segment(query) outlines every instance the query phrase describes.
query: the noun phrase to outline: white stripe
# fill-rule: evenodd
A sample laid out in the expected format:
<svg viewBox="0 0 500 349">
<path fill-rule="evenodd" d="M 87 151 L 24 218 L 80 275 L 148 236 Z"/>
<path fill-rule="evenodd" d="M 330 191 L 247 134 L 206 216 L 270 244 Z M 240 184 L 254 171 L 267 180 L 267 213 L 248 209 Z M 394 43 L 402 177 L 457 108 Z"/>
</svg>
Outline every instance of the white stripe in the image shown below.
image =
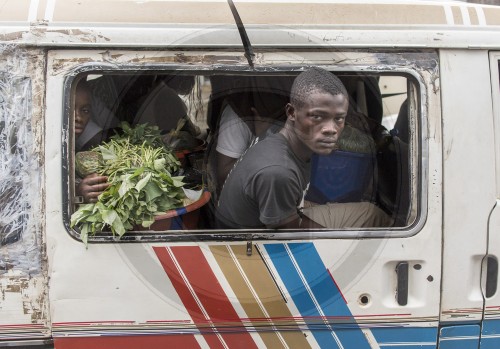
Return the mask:
<svg viewBox="0 0 500 349">
<path fill-rule="evenodd" d="M 289 248 L 288 244 L 284 244 L 286 250 L 289 257 L 301 280 L 313 302 L 317 310 L 322 317 L 326 319 L 326 317 L 324 313 L 320 307 L 318 302 L 314 296 L 309 286 L 296 261 Z M 340 349 L 345 349 L 338 337 L 331 326 L 327 324 L 329 329 L 332 336 L 336 342 Z"/>
<path fill-rule="evenodd" d="M 188 289 L 198 305 L 209 325 L 213 328 L 214 332 L 217 336 L 224 347 L 224 348 L 229 349 L 228 345 L 226 344 L 221 335 L 217 330 L 211 320 L 208 314 L 202 304 L 191 285 L 189 281 L 180 267 L 177 260 L 173 254 L 170 248 L 165 247 L 181 277 L 182 277 L 184 283 Z M 201 338 L 204 339 L 202 335 Z"/>
<path fill-rule="evenodd" d="M 244 280 L 247 286 L 250 290 L 253 296 L 256 300 L 259 307 L 265 316 L 269 319 L 270 317 L 269 313 L 267 312 L 262 303 L 255 290 L 250 283 L 239 262 L 236 256 L 230 247 L 226 245 L 228 251 L 240 274 Z M 285 348 L 289 348 L 283 337 L 274 324 L 271 319 L 271 325 L 273 329 L 278 337 L 280 341 Z"/>
<path fill-rule="evenodd" d="M 454 21 L 453 13 L 450 5 L 445 5 L 443 6 L 445 13 L 446 21 L 448 25 L 453 25 L 455 24 Z"/>
<path fill-rule="evenodd" d="M 433 348 L 436 348 L 436 343 L 434 342 L 393 342 L 395 343 L 381 344 L 381 347 L 390 347 L 397 346 L 395 347 L 406 346 L 417 346 L 421 348 L 423 346 L 429 346 Z"/>
<path fill-rule="evenodd" d="M 31 0 L 30 2 L 28 18 L 28 22 L 33 22 L 37 19 L 37 15 L 39 4 L 39 0 Z"/>
<path fill-rule="evenodd" d="M 462 16 L 463 20 L 463 24 L 469 26 L 471 25 L 471 22 L 469 14 L 468 9 L 466 6 L 462 5 L 461 4 L 460 9 Z"/>
<path fill-rule="evenodd" d="M 479 335 L 475 336 L 463 336 L 445 337 L 440 337 L 440 341 L 451 341 L 468 340 L 474 340 L 479 339 Z"/>
<path fill-rule="evenodd" d="M 486 335 L 482 334 L 481 337 L 483 339 L 487 339 L 500 338 L 500 334 L 494 334 Z"/>
<path fill-rule="evenodd" d="M 44 20 L 50 22 L 54 19 L 53 18 L 55 7 L 56 0 L 48 0 L 47 3 L 46 10 L 45 8 Z"/>
<path fill-rule="evenodd" d="M 484 13 L 483 8 L 476 6 L 475 9 L 478 19 L 479 25 L 484 26 L 486 25 L 486 19 Z"/>
<path fill-rule="evenodd" d="M 370 346 L 370 348 L 375 349 L 381 349 L 381 348 L 375 337 L 373 335 L 371 331 L 371 330 L 364 328 L 366 329 L 361 329 L 362 332 L 365 336 Z"/>
</svg>

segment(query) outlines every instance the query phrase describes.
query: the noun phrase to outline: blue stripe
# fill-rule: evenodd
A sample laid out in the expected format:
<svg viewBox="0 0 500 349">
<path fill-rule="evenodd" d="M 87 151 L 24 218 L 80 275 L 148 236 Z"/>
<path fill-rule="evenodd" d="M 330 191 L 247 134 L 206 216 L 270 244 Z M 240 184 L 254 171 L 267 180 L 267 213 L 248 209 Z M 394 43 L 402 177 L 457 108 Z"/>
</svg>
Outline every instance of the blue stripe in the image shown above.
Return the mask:
<svg viewBox="0 0 500 349">
<path fill-rule="evenodd" d="M 173 230 L 183 230 L 182 220 L 180 216 L 179 216 L 172 217 L 170 229 Z"/>
<path fill-rule="evenodd" d="M 303 317 L 312 316 L 320 316 L 320 314 L 313 302 L 299 276 L 283 244 L 266 244 L 264 246 L 274 265 L 299 311 Z M 339 348 L 332 334 L 328 331 L 314 329 L 308 325 L 311 332 L 321 348 Z"/>
<path fill-rule="evenodd" d="M 283 244 L 264 244 L 265 248 L 296 306 L 304 318 L 326 316 L 351 316 L 350 312 L 314 247 L 313 243 L 300 243 L 298 244 L 289 244 L 290 249 L 302 273 L 323 313 L 320 313 L 294 265 Z M 321 348 L 339 348 L 334 335 L 338 338 L 343 345 L 349 348 L 364 349 L 370 347 L 366 339 L 357 325 L 350 324 L 344 328 L 331 331 L 326 324 L 310 323 L 308 327 Z"/>
<path fill-rule="evenodd" d="M 480 325 L 460 325 L 454 326 L 444 327 L 440 329 L 439 348 L 442 349 L 477 349 L 479 346 Z"/>
<path fill-rule="evenodd" d="M 500 320 L 496 319 L 491 320 L 484 320 L 483 324 L 481 337 L 480 344 L 480 349 L 496 349 L 500 348 Z"/>
<path fill-rule="evenodd" d="M 300 269 L 313 293 L 314 296 L 319 304 L 322 311 L 325 316 L 338 316 L 347 317 L 347 321 L 352 321 L 350 329 L 343 329 L 341 330 L 335 329 L 338 337 L 342 343 L 348 343 L 350 347 L 361 349 L 370 349 L 371 348 L 365 336 L 354 321 L 352 314 L 345 301 L 341 293 L 324 264 L 313 243 L 290 243 L 288 246 Z"/>
<path fill-rule="evenodd" d="M 393 328 L 390 327 L 386 328 L 372 328 L 371 330 L 372 334 L 381 348 L 401 349 L 432 348 L 436 348 L 437 340 L 437 327 L 395 327 Z"/>
<path fill-rule="evenodd" d="M 187 209 L 184 207 L 179 208 L 175 209 L 177 213 L 178 216 L 180 216 L 186 213 L 187 213 Z"/>
</svg>

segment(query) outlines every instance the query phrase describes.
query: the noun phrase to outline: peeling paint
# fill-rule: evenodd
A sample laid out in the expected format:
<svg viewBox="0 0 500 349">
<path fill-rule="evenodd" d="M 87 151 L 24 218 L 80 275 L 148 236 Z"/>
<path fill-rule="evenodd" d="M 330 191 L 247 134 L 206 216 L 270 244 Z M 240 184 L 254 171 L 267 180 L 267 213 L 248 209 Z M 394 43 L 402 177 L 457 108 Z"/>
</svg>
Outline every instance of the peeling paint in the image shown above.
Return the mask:
<svg viewBox="0 0 500 349">
<path fill-rule="evenodd" d="M 32 324 L 43 323 L 47 319 L 45 286 L 42 278 L 25 276 L 20 272 L 11 271 L 0 279 L 0 310 L 4 316 L 0 320 L 0 324 L 4 323 L 9 324 L 17 323 L 18 324 Z"/>
<path fill-rule="evenodd" d="M 43 127 L 42 116 L 44 96 L 44 81 L 45 61 L 43 52 L 37 49 L 28 50 L 9 45 L 2 45 L 0 49 L 0 122 L 0 244 L 0 308 L 2 315 L 0 322 L 24 324 L 46 324 L 48 314 L 45 258 L 42 229 L 44 222 L 43 195 L 42 187 L 43 173 L 42 169 L 43 159 L 42 135 Z"/>
<path fill-rule="evenodd" d="M 247 61 L 243 54 L 239 55 L 234 53 L 225 55 L 221 54 L 217 55 L 212 53 L 195 53 L 197 54 L 179 52 L 181 53 L 152 56 L 147 56 L 137 53 L 130 55 L 122 53 L 112 53 L 107 50 L 99 52 L 100 58 L 91 58 L 87 57 L 54 59 L 52 65 L 53 68 L 49 74 L 54 76 L 65 72 L 76 65 L 83 65 L 87 63 L 105 62 L 111 64 L 122 64 L 133 65 L 137 65 L 141 67 L 148 64 L 177 64 L 204 65 L 207 69 L 217 64 L 219 65 L 226 64 L 248 66 Z"/>
<path fill-rule="evenodd" d="M 84 58 L 78 59 L 74 58 L 76 59 L 66 60 L 54 60 L 53 67 L 52 75 L 57 75 L 61 72 L 65 71 L 67 68 L 65 67 L 69 64 L 83 64 L 91 62 L 92 60 L 88 58 Z"/>
<path fill-rule="evenodd" d="M 240 63 L 247 64 L 247 59 L 243 56 L 225 56 L 221 55 L 207 54 L 200 56 L 190 56 L 183 53 L 176 53 L 173 61 L 177 63 L 184 63 L 191 64 L 189 63 L 202 64 L 216 64 L 214 63 L 223 64 L 236 64 Z"/>
<path fill-rule="evenodd" d="M 96 36 L 94 32 L 87 32 L 77 29 L 67 29 L 65 30 L 53 30 L 49 32 L 52 33 L 58 33 L 71 38 L 70 42 L 71 41 L 79 41 L 89 43 L 94 43 L 98 40 L 96 40 Z"/>
<path fill-rule="evenodd" d="M 9 33 L 0 35 L 0 41 L 14 41 L 19 40 L 23 38 L 24 32 L 12 32 L 14 33 Z"/>
</svg>

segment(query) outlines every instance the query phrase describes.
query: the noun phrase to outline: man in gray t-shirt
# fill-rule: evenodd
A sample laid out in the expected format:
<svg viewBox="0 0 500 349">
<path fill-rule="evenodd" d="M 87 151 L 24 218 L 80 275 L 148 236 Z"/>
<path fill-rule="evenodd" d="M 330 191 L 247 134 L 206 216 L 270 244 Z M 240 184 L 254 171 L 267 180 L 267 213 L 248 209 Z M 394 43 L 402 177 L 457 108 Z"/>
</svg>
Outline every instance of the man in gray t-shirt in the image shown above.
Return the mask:
<svg viewBox="0 0 500 349">
<path fill-rule="evenodd" d="M 338 78 L 324 69 L 312 68 L 300 74 L 293 83 L 290 101 L 286 107 L 287 120 L 284 128 L 277 134 L 269 137 L 253 146 L 242 156 L 228 176 L 220 195 L 217 211 L 217 218 L 220 228 L 318 228 L 322 226 L 301 214 L 298 208 L 302 201 L 309 182 L 309 163 L 313 153 L 324 155 L 330 154 L 335 148 L 338 138 L 343 129 L 348 108 L 348 95 L 344 86 Z"/>
<path fill-rule="evenodd" d="M 297 158 L 289 147 L 286 139 L 282 134 L 278 133 L 268 137 L 250 148 L 244 155 L 243 160 L 238 163 L 230 173 L 223 187 L 219 202 L 218 217 L 222 227 L 234 228 L 237 221 L 239 227 L 260 228 L 277 226 L 288 218 L 293 218 L 297 213 L 297 208 L 300 207 L 309 182 L 310 172 L 310 163 Z"/>
</svg>

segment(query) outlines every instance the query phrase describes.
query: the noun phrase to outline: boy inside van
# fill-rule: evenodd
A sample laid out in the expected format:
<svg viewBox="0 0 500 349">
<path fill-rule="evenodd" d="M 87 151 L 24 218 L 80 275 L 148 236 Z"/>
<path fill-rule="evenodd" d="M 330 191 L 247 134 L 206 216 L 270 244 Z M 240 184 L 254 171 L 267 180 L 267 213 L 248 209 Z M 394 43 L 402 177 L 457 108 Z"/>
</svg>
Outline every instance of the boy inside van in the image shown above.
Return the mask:
<svg viewBox="0 0 500 349">
<path fill-rule="evenodd" d="M 75 91 L 74 120 L 75 137 L 76 141 L 75 148 L 76 152 L 88 150 L 93 147 L 98 145 L 105 140 L 107 136 L 107 132 L 97 125 L 92 118 L 93 117 L 92 100 L 92 95 L 91 90 L 86 81 L 82 80 L 78 84 Z M 76 195 L 83 197 L 84 202 L 96 202 L 98 197 L 109 185 L 107 182 L 107 177 L 94 173 L 89 175 L 84 178 L 76 178 Z"/>
</svg>

